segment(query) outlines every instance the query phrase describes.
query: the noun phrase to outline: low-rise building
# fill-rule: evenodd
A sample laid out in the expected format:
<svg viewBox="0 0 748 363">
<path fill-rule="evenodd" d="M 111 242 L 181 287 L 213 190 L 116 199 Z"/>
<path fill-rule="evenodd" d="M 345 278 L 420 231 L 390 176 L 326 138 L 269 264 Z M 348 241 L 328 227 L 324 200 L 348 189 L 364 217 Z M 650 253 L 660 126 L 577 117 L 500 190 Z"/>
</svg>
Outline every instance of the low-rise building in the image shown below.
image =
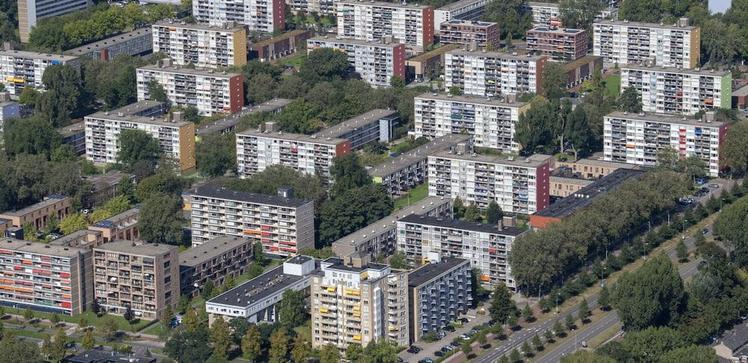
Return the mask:
<svg viewBox="0 0 748 363">
<path fill-rule="evenodd" d="M 572 194 L 593 183 L 593 180 L 584 179 L 573 177 L 552 174 L 549 179 L 550 184 L 549 193 L 551 197 L 564 198 Z"/>
<path fill-rule="evenodd" d="M 152 25 L 153 41 L 153 51 L 165 54 L 172 60 L 173 64 L 182 66 L 191 64 L 197 67 L 210 68 L 241 67 L 247 63 L 247 33 L 244 26 L 228 23 L 218 26 L 213 26 L 206 24 L 189 24 L 183 21 L 176 21 L 171 19 L 157 22 Z"/>
<path fill-rule="evenodd" d="M 281 34 L 281 35 L 256 42 L 250 44 L 249 49 L 249 59 L 256 59 L 267 62 L 294 54 L 303 48 L 304 42 L 312 36 L 311 32 L 308 30 L 297 29 Z"/>
<path fill-rule="evenodd" d="M 10 97 L 10 93 L 6 92 L 0 92 L 0 132 L 2 132 L 4 125 L 8 120 L 15 119 L 23 117 L 24 112 L 23 111 L 24 107 L 17 102 L 11 101 Z"/>
<path fill-rule="evenodd" d="M 30 224 L 34 228 L 38 230 L 44 229 L 53 219 L 59 222 L 74 211 L 72 206 L 73 202 L 71 198 L 60 195 L 49 195 L 39 202 L 30 206 L 14 211 L 7 211 L 0 213 L 0 219 L 10 220 L 11 226 L 21 228 L 25 225 Z"/>
<path fill-rule="evenodd" d="M 434 256 L 461 258 L 470 261 L 471 267 L 479 269 L 481 273 L 478 280 L 488 287 L 493 287 L 502 282 L 511 289 L 516 289 L 516 283 L 511 273 L 509 258 L 514 240 L 526 231 L 513 226 L 506 226 L 501 223 L 494 225 L 485 224 L 452 219 L 443 219 L 434 217 L 410 215 L 399 220 L 397 224 L 397 249 L 405 254 L 408 261 L 412 264 L 418 265 L 429 263 Z"/>
<path fill-rule="evenodd" d="M 427 93 L 414 97 L 414 133 L 415 137 L 424 137 L 433 138 L 451 134 L 467 134 L 472 135 L 476 147 L 496 149 L 502 152 L 511 153 L 518 153 L 521 146 L 514 140 L 515 126 L 521 114 L 527 111 L 530 107 L 530 103 L 514 102 L 506 102 L 475 96 L 457 96 Z"/>
<path fill-rule="evenodd" d="M 193 246 L 210 243 L 214 238 L 222 236 L 233 236 L 249 238 L 253 243 L 261 242 L 265 253 L 283 256 L 295 256 L 303 249 L 314 248 L 315 241 L 314 226 L 314 201 L 295 199 L 291 189 L 281 189 L 278 196 L 233 191 L 217 185 L 207 184 L 196 188 L 191 194 L 191 222 Z"/>
<path fill-rule="evenodd" d="M 452 20 L 471 20 L 478 19 L 482 16 L 489 1 L 490 0 L 461 0 L 447 4 L 439 8 L 434 10 L 434 31 L 438 32 L 442 23 L 451 21 Z"/>
<path fill-rule="evenodd" d="M 279 313 L 277 305 L 282 299 L 284 292 L 289 290 L 296 291 L 303 291 L 308 297 L 313 275 L 319 271 L 319 263 L 309 256 L 296 256 L 284 262 L 282 266 L 276 267 L 255 278 L 241 284 L 213 298 L 206 302 L 206 310 L 211 324 L 220 316 L 226 321 L 236 318 L 246 319 L 250 323 L 268 322 L 273 323 L 279 321 Z"/>
<path fill-rule="evenodd" d="M 152 320 L 161 318 L 168 307 L 174 308 L 179 300 L 179 290 L 180 282 L 178 252 L 178 246 L 150 243 L 138 244 L 130 241 L 113 241 L 95 247 L 93 251 L 94 291 L 97 302 L 102 309 L 110 314 L 123 315 L 130 309 L 137 318 Z"/>
<path fill-rule="evenodd" d="M 223 284 L 227 277 L 236 277 L 245 273 L 245 269 L 249 264 L 252 257 L 252 239 L 233 236 L 222 236 L 193 247 L 179 253 L 180 291 L 182 295 L 195 296 L 205 284 L 210 280 L 215 287 Z"/>
<path fill-rule="evenodd" d="M 393 196 L 398 196 L 419 185 L 425 182 L 428 171 L 428 155 L 436 152 L 455 149 L 462 146 L 459 144 L 464 144 L 465 152 L 472 147 L 472 136 L 463 134 L 449 134 L 442 136 L 436 137 L 429 142 L 416 148 L 401 154 L 369 169 L 368 173 L 373 179 L 374 183 L 381 184 Z"/>
<path fill-rule="evenodd" d="M 27 308 L 44 312 L 71 315 L 79 314 L 91 307 L 94 298 L 91 253 L 89 249 L 58 246 L 50 244 L 5 238 L 0 238 L 0 305 L 23 309 Z"/>
<path fill-rule="evenodd" d="M 713 347 L 718 357 L 720 362 L 742 363 L 748 361 L 748 323 L 743 321 L 730 330 L 723 333 L 720 337 L 717 343 Z"/>
<path fill-rule="evenodd" d="M 527 31 L 526 36 L 528 52 L 546 56 L 555 61 L 562 61 L 564 62 L 573 61 L 583 57 L 587 54 L 589 41 L 587 32 L 583 29 L 561 28 L 542 26 L 538 26 Z"/>
<path fill-rule="evenodd" d="M 453 86 L 460 90 L 466 95 L 475 95 L 485 97 L 490 97 L 512 95 L 519 95 L 525 93 L 542 93 L 542 77 L 543 69 L 548 58 L 544 56 L 530 55 L 519 55 L 515 53 L 485 52 L 479 51 L 454 50 L 445 54 L 445 88 L 451 90 Z"/>
<path fill-rule="evenodd" d="M 596 70 L 602 72 L 603 66 L 603 59 L 600 57 L 591 55 L 587 55 L 583 57 L 567 63 L 563 64 L 563 68 L 566 72 L 567 77 L 566 88 L 572 88 L 581 84 L 585 81 L 592 78 Z"/>
<path fill-rule="evenodd" d="M 406 77 L 405 70 L 405 44 L 377 41 L 370 41 L 353 39 L 331 38 L 325 36 L 312 38 L 307 40 L 307 52 L 309 53 L 317 49 L 326 48 L 338 50 L 347 54 L 350 65 L 361 77 L 365 81 L 374 87 L 383 88 L 390 87 L 393 77 L 398 77 L 404 81 Z"/>
<path fill-rule="evenodd" d="M 406 60 L 406 79 L 409 81 L 413 80 L 420 81 L 436 79 L 439 75 L 443 74 L 443 69 L 445 54 L 450 51 L 461 48 L 459 44 L 446 44 L 427 52 L 419 54 Z"/>
<path fill-rule="evenodd" d="M 319 139 L 345 139 L 350 141 L 352 150 L 362 149 L 367 144 L 379 142 L 387 143 L 394 138 L 395 129 L 399 124 L 400 119 L 396 111 L 392 110 L 375 109 L 354 117 L 340 123 L 324 129 L 312 135 Z"/>
<path fill-rule="evenodd" d="M 466 259 L 447 257 L 442 258 L 434 253 L 429 263 L 413 271 L 408 274 L 409 320 L 410 344 L 414 343 L 430 332 L 435 332 L 444 328 L 451 322 L 455 321 L 459 316 L 467 313 L 472 301 L 472 283 L 470 262 Z"/>
<path fill-rule="evenodd" d="M 393 343 L 397 346 L 405 346 L 409 345 L 408 318 L 408 272 L 393 271 L 387 265 L 346 263 L 340 258 L 329 258 L 321 262 L 321 272 L 312 277 L 311 295 L 312 345 L 315 348 L 332 345 L 343 351 L 351 344 L 359 344 L 365 346 L 372 342 L 384 340 Z"/>
<path fill-rule="evenodd" d="M 521 214 L 531 214 L 548 206 L 549 202 L 549 193 L 550 161 L 552 157 L 548 155 L 536 154 L 523 158 L 508 157 L 442 152 L 429 156 L 428 166 L 429 196 L 459 197 L 463 202 L 473 203 L 484 210 L 492 200 L 496 202 L 504 213 Z"/>
<path fill-rule="evenodd" d="M 140 237 L 138 225 L 139 213 L 139 208 L 133 208 L 126 211 L 96 223 L 88 228 L 89 230 L 101 233 L 101 238 L 104 243 L 106 243 L 117 240 L 126 241 L 139 241 Z"/>
<path fill-rule="evenodd" d="M 133 31 L 117 35 L 65 51 L 64 54 L 81 58 L 88 58 L 106 61 L 112 60 L 119 56 L 136 56 L 145 55 L 151 53 L 153 49 L 153 42 L 151 28 L 147 27 L 133 30 Z"/>
<path fill-rule="evenodd" d="M 610 174 L 619 169 L 640 169 L 640 167 L 636 165 L 627 163 L 608 161 L 602 159 L 582 158 L 584 159 L 565 161 L 554 160 L 554 165 L 552 166 L 555 170 L 566 168 L 576 177 L 587 180 L 596 180 Z"/>
<path fill-rule="evenodd" d="M 500 47 L 500 31 L 498 23 L 473 20 L 453 20 L 444 22 L 440 24 L 439 39 L 440 43 L 445 44 L 458 44 L 464 46 L 474 46 L 479 48 L 492 50 Z"/>
<path fill-rule="evenodd" d="M 62 363 L 116 363 L 120 362 L 137 363 L 157 363 L 158 359 L 155 357 L 142 355 L 138 353 L 120 353 L 116 351 L 111 351 L 106 349 L 102 346 L 83 351 L 70 356 L 65 357 L 62 361 Z"/>
<path fill-rule="evenodd" d="M 119 192 L 123 186 L 123 181 L 134 185 L 134 176 L 116 170 L 112 170 L 104 174 L 98 174 L 84 177 L 85 181 L 90 184 L 90 191 L 81 202 L 84 207 L 89 208 L 102 205 L 119 194 Z"/>
<path fill-rule="evenodd" d="M 39 90 L 44 90 L 44 85 L 42 79 L 44 72 L 49 65 L 69 65 L 77 69 L 81 68 L 79 58 L 73 56 L 41 53 L 28 51 L 12 50 L 4 50 L 0 49 L 0 82 L 11 95 L 18 98 L 25 87 L 30 87 Z"/>
<path fill-rule="evenodd" d="M 70 234 L 53 240 L 48 244 L 65 247 L 84 248 L 90 250 L 104 243 L 101 232 L 99 231 L 85 229 L 83 230 L 77 231 Z"/>
<path fill-rule="evenodd" d="M 233 114 L 218 120 L 210 122 L 202 122 L 196 132 L 198 137 L 202 137 L 207 135 L 219 133 L 224 134 L 230 132 L 235 131 L 236 127 L 246 115 L 261 113 L 280 113 L 292 101 L 288 99 L 275 98 L 257 105 L 243 108 L 241 112 Z"/>
<path fill-rule="evenodd" d="M 720 169 L 720 151 L 727 134 L 728 124 L 720 122 L 707 122 L 670 115 L 620 112 L 614 112 L 604 117 L 604 133 L 603 137 L 604 155 L 604 160 L 647 166 L 655 166 L 658 162 L 658 156 L 663 150 L 672 149 L 680 158 L 691 157 L 696 157 L 705 163 L 708 174 L 713 177 L 718 177 Z"/>
</svg>

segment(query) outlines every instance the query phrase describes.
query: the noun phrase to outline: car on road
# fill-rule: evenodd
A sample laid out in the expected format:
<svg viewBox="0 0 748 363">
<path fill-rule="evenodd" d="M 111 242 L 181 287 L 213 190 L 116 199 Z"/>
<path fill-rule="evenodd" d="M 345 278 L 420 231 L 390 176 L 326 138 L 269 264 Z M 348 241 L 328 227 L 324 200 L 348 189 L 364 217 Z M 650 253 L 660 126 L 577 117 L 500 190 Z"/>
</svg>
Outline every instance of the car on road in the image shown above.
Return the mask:
<svg viewBox="0 0 748 363">
<path fill-rule="evenodd" d="M 421 351 L 421 348 L 417 347 L 419 346 L 412 345 L 414 346 L 410 346 L 407 351 L 408 353 L 417 354 Z"/>
<path fill-rule="evenodd" d="M 587 348 L 588 346 L 588 345 L 586 341 L 583 341 L 582 340 L 581 345 L 583 348 Z"/>
<path fill-rule="evenodd" d="M 437 351 L 433 354 L 437 357 L 441 357 L 445 355 L 445 352 L 444 352 L 440 350 L 438 351 Z"/>
<path fill-rule="evenodd" d="M 448 325 L 443 329 L 446 331 L 450 332 L 454 332 L 455 330 L 454 326 Z"/>
<path fill-rule="evenodd" d="M 434 363 L 434 360 L 430 358 L 424 358 L 426 359 L 422 359 L 417 363 Z"/>
<path fill-rule="evenodd" d="M 721 186 L 719 184 L 715 183 L 711 183 L 707 186 L 709 186 L 709 188 L 713 189 L 717 189 Z"/>
</svg>

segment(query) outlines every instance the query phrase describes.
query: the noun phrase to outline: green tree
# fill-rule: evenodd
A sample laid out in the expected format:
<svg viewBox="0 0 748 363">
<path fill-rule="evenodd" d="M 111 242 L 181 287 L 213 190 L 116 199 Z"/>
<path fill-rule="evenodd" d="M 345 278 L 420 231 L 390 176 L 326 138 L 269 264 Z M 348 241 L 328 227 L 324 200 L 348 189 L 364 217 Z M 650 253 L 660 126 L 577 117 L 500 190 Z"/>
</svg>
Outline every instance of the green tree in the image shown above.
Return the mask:
<svg viewBox="0 0 748 363">
<path fill-rule="evenodd" d="M 153 170 L 161 156 L 161 149 L 158 141 L 145 131 L 134 129 L 127 129 L 120 132 L 119 143 L 120 148 L 117 154 L 117 161 L 128 169 L 132 171 L 139 162 L 144 163 L 148 166 L 149 170 Z"/>
<path fill-rule="evenodd" d="M 286 362 L 286 356 L 288 355 L 288 351 L 289 339 L 285 328 L 279 328 L 271 335 L 270 339 L 269 358 L 269 362 L 273 363 L 277 363 Z"/>
<path fill-rule="evenodd" d="M 322 81 L 328 81 L 347 77 L 351 68 L 346 54 L 329 48 L 316 49 L 309 53 L 307 57 L 301 65 L 301 69 L 299 74 L 301 78 L 310 83 L 316 83 Z"/>
<path fill-rule="evenodd" d="M 561 358 L 561 363 L 615 363 L 616 361 L 609 357 L 587 350 L 580 350 L 576 352 L 567 356 Z"/>
<path fill-rule="evenodd" d="M 512 37 L 523 37 L 526 31 L 530 28 L 532 20 L 525 1 L 521 0 L 502 1 L 495 0 L 489 2 L 483 15 L 483 20 L 495 22 L 499 24 L 505 24 L 501 31 L 503 37 L 511 38 Z"/>
<path fill-rule="evenodd" d="M 241 343 L 241 348 L 244 358 L 252 362 L 256 360 L 260 357 L 261 353 L 260 334 L 259 330 L 255 324 L 249 326 L 246 333 L 242 338 Z"/>
<path fill-rule="evenodd" d="M 605 6 L 601 0 L 561 0 L 559 3 L 559 11 L 561 20 L 564 26 L 590 31 L 596 16 L 603 10 Z"/>
<path fill-rule="evenodd" d="M 542 351 L 544 348 L 543 344 L 539 336 L 537 334 L 533 337 L 532 342 L 533 348 L 537 351 Z"/>
<path fill-rule="evenodd" d="M 633 361 L 644 362 L 657 362 L 662 355 L 669 351 L 686 346 L 687 343 L 679 332 L 670 328 L 656 328 L 652 327 L 640 331 L 627 333 L 625 337 L 621 342 L 622 347 L 629 355 Z"/>
<path fill-rule="evenodd" d="M 148 84 L 148 91 L 149 99 L 161 102 L 168 104 L 169 102 L 168 96 L 163 86 L 156 81 L 152 79 Z"/>
<path fill-rule="evenodd" d="M 603 285 L 599 294 L 598 300 L 598 304 L 601 310 L 606 311 L 610 308 L 610 293 L 608 287 L 607 289 L 607 285 Z"/>
<path fill-rule="evenodd" d="M 224 184 L 227 189 L 239 191 L 272 195 L 276 195 L 278 187 L 289 187 L 293 189 L 296 198 L 315 200 L 317 207 L 325 200 L 327 195 L 325 189 L 322 185 L 321 179 L 317 176 L 303 174 L 289 167 L 278 165 L 272 165 L 261 172 L 253 175 L 246 179 L 228 179 Z"/>
<path fill-rule="evenodd" d="M 579 309 L 579 318 L 583 324 L 587 321 L 592 314 L 587 301 L 586 298 L 583 298 L 580 304 Z"/>
<path fill-rule="evenodd" d="M 535 317 L 531 307 L 527 304 L 526 304 L 522 311 L 522 316 L 525 321 L 529 323 L 529 322 L 533 322 L 535 319 Z"/>
<path fill-rule="evenodd" d="M 247 80 L 247 97 L 250 104 L 257 104 L 265 102 L 273 98 L 275 89 L 277 88 L 277 81 L 272 77 L 274 76 L 264 73 L 260 73 Z"/>
<path fill-rule="evenodd" d="M 183 318 L 182 322 L 185 327 L 187 331 L 194 332 L 201 328 L 202 324 L 199 320 L 198 312 L 191 306 L 189 306 L 186 311 Z"/>
<path fill-rule="evenodd" d="M 613 306 L 617 309 L 626 329 L 639 330 L 651 326 L 657 326 L 666 325 L 680 313 L 684 298 L 683 283 L 678 273 L 666 256 L 659 256 L 649 260 L 639 269 L 634 272 L 623 274 L 614 287 L 612 296 Z"/>
<path fill-rule="evenodd" d="M 402 77 L 398 76 L 392 76 L 390 80 L 390 86 L 396 89 L 400 89 L 404 88 L 406 84 L 404 79 Z"/>
<path fill-rule="evenodd" d="M 389 265 L 394 269 L 408 269 L 409 267 L 406 256 L 402 251 L 397 251 L 390 257 L 389 261 Z"/>
<path fill-rule="evenodd" d="M 71 115 L 80 112 L 81 82 L 79 73 L 76 69 L 69 65 L 51 65 L 46 67 L 42 77 L 42 81 L 45 87 L 45 91 L 39 95 L 35 105 L 38 112 L 43 115 L 51 121 L 52 125 L 58 127 L 66 124 L 70 119 Z"/>
<path fill-rule="evenodd" d="M 466 340 L 464 341 L 463 341 L 460 348 L 463 353 L 467 356 L 471 356 L 470 355 L 472 352 L 471 340 Z"/>
<path fill-rule="evenodd" d="M 567 75 L 563 67 L 558 63 L 548 62 L 543 69 L 542 74 L 541 83 L 542 95 L 550 100 L 558 100 L 566 94 L 565 90 L 568 79 Z"/>
<path fill-rule="evenodd" d="M 461 96 L 463 93 L 463 89 L 458 86 L 451 86 L 448 91 L 450 95 L 455 96 Z"/>
<path fill-rule="evenodd" d="M 166 169 L 159 169 L 158 173 L 143 179 L 138 184 L 136 194 L 138 200 L 143 202 L 158 194 L 163 194 L 176 197 L 180 197 L 183 189 L 186 185 L 185 181 L 176 175 L 172 170 Z"/>
<path fill-rule="evenodd" d="M 41 357 L 38 345 L 34 343 L 24 341 L 17 338 L 12 334 L 4 334 L 0 343 L 0 356 L 7 357 L 13 357 L 13 359 L 19 362 L 30 363 L 43 363 L 46 361 Z"/>
<path fill-rule="evenodd" d="M 65 346 L 67 341 L 67 337 L 62 329 L 58 329 L 51 343 L 46 350 L 46 354 L 49 360 L 53 362 L 61 362 L 66 355 L 67 352 Z"/>
<path fill-rule="evenodd" d="M 717 357 L 714 349 L 708 346 L 704 346 L 690 345 L 690 346 L 673 349 L 663 354 L 660 359 L 660 362 L 672 362 L 691 363 L 712 362 L 716 362 L 718 358 Z"/>
<path fill-rule="evenodd" d="M 198 171 L 203 175 L 211 177 L 223 176 L 226 172 L 234 170 L 236 166 L 235 137 L 233 134 L 215 134 L 206 136 L 197 144 L 196 157 Z"/>
<path fill-rule="evenodd" d="M 638 113 L 642 111 L 642 103 L 641 98 L 637 90 L 632 87 L 627 87 L 621 94 L 618 100 L 618 107 L 620 111 L 635 113 Z"/>
<path fill-rule="evenodd" d="M 349 344 L 345 352 L 345 357 L 348 361 L 355 362 L 356 362 L 363 358 L 363 350 L 360 344 L 351 343 L 353 344 Z"/>
<path fill-rule="evenodd" d="M 499 283 L 494 290 L 494 294 L 490 302 L 489 311 L 491 319 L 501 324 L 507 323 L 510 317 L 515 315 L 517 311 L 516 305 L 511 299 L 511 292 L 503 283 Z"/>
<path fill-rule="evenodd" d="M 324 346 L 320 349 L 320 363 L 338 363 L 340 360 L 340 354 L 337 347 L 333 345 L 329 344 Z"/>
<path fill-rule="evenodd" d="M 41 154 L 48 158 L 51 156 L 52 151 L 61 144 L 61 138 L 49 120 L 41 116 L 35 116 L 25 119 L 14 119 L 6 120 L 4 126 L 4 143 L 6 154 L 11 157 L 20 154 Z"/>
<path fill-rule="evenodd" d="M 84 334 L 82 338 L 81 344 L 84 350 L 89 350 L 94 348 L 96 343 L 94 337 L 93 332 L 91 329 L 87 329 Z"/>
<path fill-rule="evenodd" d="M 293 348 L 291 352 L 291 356 L 294 363 L 304 363 L 311 354 L 311 347 L 308 341 L 300 335 L 296 335 L 294 339 Z"/>
<path fill-rule="evenodd" d="M 392 211 L 394 204 L 388 193 L 379 185 L 371 185 L 363 187 L 347 190 L 337 195 L 331 200 L 324 203 L 320 209 L 319 237 L 323 245 L 327 245 L 338 239 L 374 222 L 386 216 Z"/>
<path fill-rule="evenodd" d="M 111 317 L 106 317 L 103 324 L 103 330 L 105 337 L 106 341 L 113 341 L 117 336 L 119 332 L 117 322 Z"/>
<path fill-rule="evenodd" d="M 74 232 L 81 230 L 86 229 L 88 225 L 87 221 L 83 215 L 79 213 L 73 213 L 62 219 L 59 224 L 60 229 L 64 235 L 68 235 Z"/>
<path fill-rule="evenodd" d="M 140 234 L 142 239 L 152 243 L 162 243 L 176 245 L 182 243 L 182 213 L 181 198 L 163 194 L 157 194 L 144 201 L 140 211 L 139 228 Z"/>
<path fill-rule="evenodd" d="M 572 330 L 576 328 L 574 314 L 572 313 L 569 314 L 567 314 L 565 318 L 565 325 L 566 329 L 571 331 Z"/>
<path fill-rule="evenodd" d="M 688 250 L 683 240 L 680 240 L 679 244 L 677 245 L 676 250 L 678 261 L 682 263 L 688 261 Z"/>
<path fill-rule="evenodd" d="M 210 329 L 210 340 L 213 345 L 213 356 L 225 361 L 228 357 L 229 349 L 231 345 L 231 336 L 228 325 L 220 315 L 213 323 L 212 327 Z"/>
<path fill-rule="evenodd" d="M 487 224 L 497 224 L 503 217 L 503 212 L 500 207 L 495 200 L 491 200 L 488 205 L 486 214 L 487 216 Z"/>
<path fill-rule="evenodd" d="M 215 296 L 216 290 L 215 286 L 212 280 L 208 279 L 209 280 L 204 283 L 200 292 L 201 297 L 205 300 L 208 300 Z"/>
<path fill-rule="evenodd" d="M 729 167 L 731 171 L 739 175 L 744 174 L 748 169 L 748 121 L 741 121 L 730 126 L 730 131 L 725 138 L 722 155 L 724 156 L 724 164 Z"/>
<path fill-rule="evenodd" d="M 526 341 L 522 344 L 521 349 L 523 353 L 526 357 L 531 357 L 534 355 L 534 351 L 533 349 L 527 341 Z"/>
<path fill-rule="evenodd" d="M 24 320 L 25 320 L 28 322 L 34 319 L 34 312 L 30 309 L 25 309 L 23 313 Z"/>
<path fill-rule="evenodd" d="M 463 217 L 464 220 L 472 222 L 480 222 L 484 219 L 483 218 L 479 209 L 476 204 L 472 203 L 465 209 L 465 211 Z"/>
<path fill-rule="evenodd" d="M 165 344 L 164 353 L 169 357 L 179 362 L 206 362 L 213 352 L 208 343 L 210 339 L 208 330 L 203 327 L 200 327 L 193 331 L 187 330 L 177 330 Z"/>
<path fill-rule="evenodd" d="M 522 361 L 521 355 L 517 349 L 513 349 L 509 356 L 509 361 L 512 363 L 517 363 Z"/>
<path fill-rule="evenodd" d="M 27 86 L 23 88 L 19 97 L 19 103 L 27 106 L 34 107 L 38 101 L 39 93 L 36 89 L 30 86 Z"/>
<path fill-rule="evenodd" d="M 130 209 L 131 207 L 129 200 L 123 196 L 116 196 L 109 200 L 104 204 L 102 208 L 109 212 L 112 215 L 116 215 L 126 211 Z"/>
<path fill-rule="evenodd" d="M 279 318 L 280 322 L 288 329 L 291 330 L 304 324 L 307 319 L 308 314 L 305 308 L 304 297 L 304 292 L 289 289 L 284 292 L 278 308 Z"/>
<path fill-rule="evenodd" d="M 371 178 L 355 153 L 350 153 L 343 156 L 339 156 L 333 159 L 333 163 L 330 169 L 330 173 L 334 182 L 332 189 L 332 195 L 338 195 L 348 190 L 365 186 L 372 184 Z"/>
<path fill-rule="evenodd" d="M 546 330 L 543 335 L 544 335 L 545 340 L 550 343 L 552 343 L 555 341 L 553 332 L 550 330 Z"/>
<path fill-rule="evenodd" d="M 704 60 L 708 60 L 709 64 L 715 65 L 730 64 L 736 57 L 738 53 L 740 45 L 735 41 L 730 40 L 745 38 L 740 36 L 741 30 L 738 25 L 727 23 L 719 19 L 715 18 L 706 21 L 702 27 L 702 40 L 701 47 Z"/>
</svg>

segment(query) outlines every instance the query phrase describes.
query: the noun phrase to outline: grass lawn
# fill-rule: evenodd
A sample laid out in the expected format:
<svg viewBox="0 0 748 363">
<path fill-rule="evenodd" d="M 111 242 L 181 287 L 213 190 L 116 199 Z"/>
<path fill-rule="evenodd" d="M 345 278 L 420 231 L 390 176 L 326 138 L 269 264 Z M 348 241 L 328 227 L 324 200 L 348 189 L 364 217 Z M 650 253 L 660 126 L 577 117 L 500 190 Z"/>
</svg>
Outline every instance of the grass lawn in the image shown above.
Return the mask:
<svg viewBox="0 0 748 363">
<path fill-rule="evenodd" d="M 143 330 L 140 333 L 153 335 L 157 336 L 161 336 L 165 329 L 164 328 L 159 321 L 147 327 Z"/>
<path fill-rule="evenodd" d="M 424 183 L 412 189 L 405 195 L 395 200 L 395 204 L 394 208 L 397 210 L 404 208 L 427 197 L 428 195 L 428 183 Z"/>
<path fill-rule="evenodd" d="M 287 58 L 283 58 L 276 61 L 278 64 L 285 65 L 290 65 L 294 67 L 298 70 L 301 66 L 306 57 L 306 53 L 305 51 L 301 51 L 296 54 L 288 57 Z"/>
<path fill-rule="evenodd" d="M 615 74 L 605 78 L 606 86 L 606 95 L 616 97 L 620 94 L 620 88 L 621 78 L 620 74 Z"/>
<path fill-rule="evenodd" d="M 98 328 L 102 328 L 107 319 L 113 319 L 117 324 L 119 330 L 126 331 L 136 332 L 153 323 L 151 320 L 139 320 L 133 324 L 131 324 L 121 316 L 106 314 L 100 317 L 90 311 L 88 311 L 77 315 L 71 316 L 57 314 L 61 321 L 77 324 L 80 322 L 81 318 L 85 319 L 88 325 Z M 8 307 L 4 307 L 6 313 L 22 316 L 25 310 Z M 33 311 L 35 318 L 50 319 L 54 314 L 36 311 Z"/>
</svg>

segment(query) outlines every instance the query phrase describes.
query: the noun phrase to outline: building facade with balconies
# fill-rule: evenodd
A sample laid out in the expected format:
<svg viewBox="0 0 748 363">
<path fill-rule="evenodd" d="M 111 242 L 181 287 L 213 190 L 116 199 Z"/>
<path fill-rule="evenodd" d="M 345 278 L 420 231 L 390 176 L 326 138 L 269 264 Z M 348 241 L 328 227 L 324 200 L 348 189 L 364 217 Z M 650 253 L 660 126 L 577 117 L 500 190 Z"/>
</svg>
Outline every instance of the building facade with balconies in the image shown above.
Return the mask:
<svg viewBox="0 0 748 363">
<path fill-rule="evenodd" d="M 387 38 L 393 38 L 395 42 L 406 44 L 407 49 L 414 54 L 422 52 L 434 42 L 434 9 L 429 6 L 396 3 L 378 2 L 358 2 L 342 1 L 337 4 L 337 35 L 342 38 L 350 38 L 369 41 L 380 41 Z"/>
<path fill-rule="evenodd" d="M 525 93 L 541 93 L 541 81 L 543 69 L 548 57 L 533 55 L 519 55 L 512 53 L 454 50 L 445 54 L 445 86 L 447 90 L 455 87 L 461 90 L 463 94 L 490 97 L 513 95 L 517 95 Z"/>
<path fill-rule="evenodd" d="M 182 66 L 191 64 L 197 67 L 208 68 L 219 68 L 244 66 L 247 62 L 247 33 L 244 26 L 229 24 L 222 26 L 214 26 L 202 24 L 192 24 L 171 20 L 162 20 L 152 25 L 153 52 L 164 53 L 172 60 L 173 64 Z"/>
<path fill-rule="evenodd" d="M 244 273 L 252 258 L 252 239 L 248 238 L 232 236 L 222 236 L 179 253 L 180 279 L 180 291 L 182 295 L 195 296 L 208 281 L 212 282 L 213 286 L 221 286 L 227 277 L 237 277 Z"/>
<path fill-rule="evenodd" d="M 105 243 L 116 240 L 135 241 L 140 240 L 139 227 L 138 229 L 139 209 L 137 208 L 132 208 L 128 210 L 106 219 L 95 223 L 87 228 L 91 231 L 94 231 L 100 233 L 100 237 L 104 244 Z"/>
<path fill-rule="evenodd" d="M 398 77 L 405 81 L 405 45 L 397 43 L 383 43 L 379 41 L 370 41 L 351 39 L 338 39 L 323 37 L 316 37 L 307 40 L 307 52 L 322 48 L 330 48 L 345 52 L 348 56 L 348 60 L 351 66 L 361 77 L 365 81 L 375 88 L 387 88 L 391 86 L 392 77 Z"/>
<path fill-rule="evenodd" d="M 478 19 L 482 16 L 489 1 L 490 0 L 461 0 L 456 2 L 447 4 L 435 10 L 434 11 L 434 31 L 438 32 L 442 23 L 451 21 L 452 20 L 473 20 Z"/>
<path fill-rule="evenodd" d="M 45 89 L 42 79 L 44 73 L 47 67 L 51 65 L 69 65 L 77 69 L 80 69 L 80 62 L 78 57 L 55 54 L 40 53 L 28 51 L 12 50 L 4 50 L 0 49 L 0 82 L 11 95 L 18 98 L 24 88 L 29 87 L 39 90 Z"/>
<path fill-rule="evenodd" d="M 584 57 L 588 51 L 588 35 L 586 31 L 581 29 L 563 28 L 540 26 L 528 30 L 526 34 L 527 46 L 527 51 L 535 54 L 547 56 L 554 61 L 569 62 Z"/>
<path fill-rule="evenodd" d="M 457 44 L 465 46 L 475 46 L 482 49 L 497 49 L 500 45 L 500 31 L 498 23 L 473 20 L 451 20 L 440 24 L 439 38 L 440 44 Z"/>
<path fill-rule="evenodd" d="M 285 28 L 285 4 L 283 0 L 192 0 L 192 10 L 193 16 L 198 23 L 207 23 L 211 25 L 223 25 L 231 22 L 246 25 L 249 31 L 254 31 L 266 33 L 272 33 L 276 31 L 283 31 Z"/>
</svg>

